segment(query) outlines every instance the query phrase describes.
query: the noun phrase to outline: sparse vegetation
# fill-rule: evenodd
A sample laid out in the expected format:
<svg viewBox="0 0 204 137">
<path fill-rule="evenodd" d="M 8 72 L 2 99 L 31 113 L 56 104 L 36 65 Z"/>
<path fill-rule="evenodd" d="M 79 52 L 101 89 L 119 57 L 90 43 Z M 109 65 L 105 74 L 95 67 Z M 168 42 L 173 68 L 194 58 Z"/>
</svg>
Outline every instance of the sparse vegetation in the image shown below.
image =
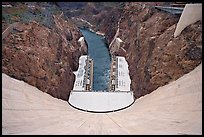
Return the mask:
<svg viewBox="0 0 204 137">
<path fill-rule="evenodd" d="M 31 8 L 26 5 L 23 5 L 19 6 L 19 4 L 14 4 L 14 6 L 12 7 L 7 8 L 5 7 L 2 8 L 2 29 L 4 30 L 8 25 L 13 23 L 16 22 L 22 22 L 26 23 L 34 21 L 34 20 L 45 26 L 50 28 L 52 27 L 54 22 L 53 23 L 52 15 L 60 14 L 61 12 L 61 10 L 55 5 L 47 3 L 39 3 L 35 5 L 36 6 Z"/>
</svg>

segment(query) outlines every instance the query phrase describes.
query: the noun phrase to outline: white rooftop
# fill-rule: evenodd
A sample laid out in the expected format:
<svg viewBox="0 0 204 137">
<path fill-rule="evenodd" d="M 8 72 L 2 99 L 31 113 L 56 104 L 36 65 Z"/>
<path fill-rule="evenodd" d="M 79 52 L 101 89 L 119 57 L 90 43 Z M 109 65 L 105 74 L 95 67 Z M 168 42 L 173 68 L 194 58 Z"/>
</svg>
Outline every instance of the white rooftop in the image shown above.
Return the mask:
<svg viewBox="0 0 204 137">
<path fill-rule="evenodd" d="M 120 38 L 116 38 L 119 42 L 123 42 Z"/>
<path fill-rule="evenodd" d="M 12 7 L 12 5 L 8 4 L 4 5 L 1 6 L 3 7 Z"/>
<path fill-rule="evenodd" d="M 73 90 L 82 90 L 86 89 L 83 87 L 83 83 L 85 72 L 86 60 L 88 56 L 86 55 L 84 55 L 80 57 L 79 60 L 79 65 L 78 70 L 74 72 L 75 76 L 76 76 L 75 79 Z"/>
<path fill-rule="evenodd" d="M 116 77 L 117 79 L 117 83 L 118 83 L 115 90 L 118 91 L 116 90 L 125 91 L 130 91 L 130 88 L 131 80 L 129 75 L 128 64 L 124 57 L 120 56 L 116 56 L 117 60 L 117 63 L 118 67 L 117 65 L 118 71 L 116 72 L 118 72 Z"/>
<path fill-rule="evenodd" d="M 78 42 L 82 42 L 80 41 L 84 40 L 84 37 L 80 37 L 78 41 Z"/>
</svg>

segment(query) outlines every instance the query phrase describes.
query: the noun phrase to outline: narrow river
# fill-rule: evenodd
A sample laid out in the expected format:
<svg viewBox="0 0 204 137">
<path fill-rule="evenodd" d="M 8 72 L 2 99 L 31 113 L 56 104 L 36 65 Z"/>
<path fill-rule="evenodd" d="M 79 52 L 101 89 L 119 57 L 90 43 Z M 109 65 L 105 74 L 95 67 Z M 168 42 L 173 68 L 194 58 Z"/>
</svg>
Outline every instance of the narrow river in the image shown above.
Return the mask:
<svg viewBox="0 0 204 137">
<path fill-rule="evenodd" d="M 93 89 L 97 91 L 102 90 L 108 90 L 109 81 L 109 77 L 110 69 L 111 59 L 108 47 L 105 43 L 102 36 L 100 36 L 88 30 L 84 29 L 80 29 L 88 45 L 88 53 L 89 57 L 93 59 L 94 65 L 94 74 Z"/>
</svg>

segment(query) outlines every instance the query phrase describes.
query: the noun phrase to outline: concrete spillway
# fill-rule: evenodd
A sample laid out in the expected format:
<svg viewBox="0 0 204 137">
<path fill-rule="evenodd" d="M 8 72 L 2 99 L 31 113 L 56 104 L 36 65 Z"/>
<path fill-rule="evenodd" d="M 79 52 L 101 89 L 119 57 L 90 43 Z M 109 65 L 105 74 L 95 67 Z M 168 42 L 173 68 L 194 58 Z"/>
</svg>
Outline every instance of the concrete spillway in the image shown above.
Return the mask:
<svg viewBox="0 0 204 137">
<path fill-rule="evenodd" d="M 147 95 L 136 100 L 133 105 L 128 108 L 121 111 L 106 113 L 91 113 L 77 110 L 68 105 L 68 103 L 59 99 L 54 98 L 32 86 L 22 81 L 16 80 L 2 73 L 2 134 L 202 134 L 202 65 L 199 65 L 196 69 L 175 81 L 165 86 L 159 88 L 150 94 Z"/>
<path fill-rule="evenodd" d="M 93 67 L 86 67 L 90 63 L 86 63 L 87 57 L 86 55 L 80 57 L 79 62 L 79 66 L 78 71 L 74 72 L 75 76 L 76 76 L 73 90 L 71 92 L 68 100 L 69 104 L 75 108 L 86 111 L 95 112 L 111 112 L 120 110 L 129 107 L 134 101 L 133 91 L 130 91 L 130 85 L 131 81 L 129 75 L 128 64 L 124 57 L 117 56 L 117 61 L 113 61 L 117 64 L 113 65 L 115 68 L 114 73 L 116 72 L 118 73 L 113 75 L 113 72 L 111 72 L 111 77 L 116 77 L 113 81 L 118 81 L 113 84 L 111 84 L 111 87 L 116 85 L 116 89 L 112 90 L 109 90 L 109 92 L 104 91 L 106 90 L 101 90 L 97 91 L 91 90 L 92 88 L 92 83 L 90 86 L 90 82 L 91 84 L 93 80 Z M 90 75 L 86 75 L 84 74 L 88 74 L 89 71 Z M 93 66 L 93 63 L 91 63 L 91 66 Z M 90 81 L 88 80 L 91 79 Z"/>
</svg>

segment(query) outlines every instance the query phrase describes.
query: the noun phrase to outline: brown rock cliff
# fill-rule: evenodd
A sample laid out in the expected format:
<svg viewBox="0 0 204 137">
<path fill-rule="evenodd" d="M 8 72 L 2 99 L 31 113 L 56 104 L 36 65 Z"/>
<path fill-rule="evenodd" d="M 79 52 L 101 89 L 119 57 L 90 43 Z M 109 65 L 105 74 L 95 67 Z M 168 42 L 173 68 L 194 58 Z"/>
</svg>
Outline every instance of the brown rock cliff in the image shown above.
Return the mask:
<svg viewBox="0 0 204 137">
<path fill-rule="evenodd" d="M 187 27 L 182 33 L 179 37 L 175 38 L 173 36 L 174 31 L 179 18 L 179 16 L 169 14 L 155 9 L 150 6 L 146 5 L 143 3 L 132 2 L 134 3 L 126 3 L 126 5 L 121 16 L 121 19 L 119 23 L 119 31 L 118 36 L 123 42 L 122 46 L 113 54 L 118 55 L 125 56 L 128 62 L 129 66 L 131 81 L 132 79 L 131 88 L 135 92 L 135 97 L 138 98 L 151 92 L 159 87 L 177 79 L 192 70 L 201 63 L 202 57 L 202 22 L 197 22 Z M 106 34 L 110 32 L 107 30 Z M 109 49 L 113 51 L 115 50 Z"/>
<path fill-rule="evenodd" d="M 77 41 L 82 35 L 77 27 L 70 21 L 64 19 L 63 15 L 61 16 L 53 16 L 54 24 L 52 30 L 36 22 L 26 23 L 21 23 L 3 40 L 2 53 L 2 72 L 7 74 L 13 77 L 24 81 L 55 97 L 60 99 L 67 100 L 70 92 L 72 90 L 75 78 L 73 72 L 77 70 L 78 66 L 78 60 L 81 54 L 86 54 L 85 48 L 81 47 Z"/>
</svg>

